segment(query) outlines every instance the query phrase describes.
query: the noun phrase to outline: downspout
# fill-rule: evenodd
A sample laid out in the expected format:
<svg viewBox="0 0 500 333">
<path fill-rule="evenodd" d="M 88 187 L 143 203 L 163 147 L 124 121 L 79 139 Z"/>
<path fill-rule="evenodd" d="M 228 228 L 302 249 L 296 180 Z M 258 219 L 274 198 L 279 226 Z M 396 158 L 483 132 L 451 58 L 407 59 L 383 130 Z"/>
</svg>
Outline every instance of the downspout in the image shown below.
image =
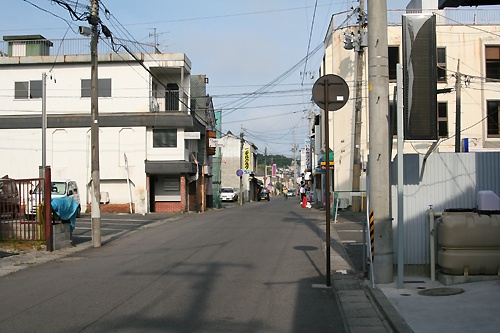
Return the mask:
<svg viewBox="0 0 500 333">
<path fill-rule="evenodd" d="M 431 277 L 431 281 L 435 281 L 436 268 L 435 267 L 436 264 L 435 261 L 435 218 L 441 216 L 443 212 L 436 212 L 432 209 L 432 205 L 429 205 L 428 216 L 429 214 L 430 239 L 429 237 L 430 245 L 430 261 Z"/>
</svg>

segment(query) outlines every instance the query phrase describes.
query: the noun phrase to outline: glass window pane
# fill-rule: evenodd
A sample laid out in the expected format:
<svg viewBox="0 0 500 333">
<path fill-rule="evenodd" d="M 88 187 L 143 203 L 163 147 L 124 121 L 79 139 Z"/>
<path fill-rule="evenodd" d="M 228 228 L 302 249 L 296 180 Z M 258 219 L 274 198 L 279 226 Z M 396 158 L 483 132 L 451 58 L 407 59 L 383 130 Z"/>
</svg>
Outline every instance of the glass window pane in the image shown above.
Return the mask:
<svg viewBox="0 0 500 333">
<path fill-rule="evenodd" d="M 441 118 L 446 118 L 447 116 L 447 103 L 445 102 L 438 102 L 438 117 Z"/>
<path fill-rule="evenodd" d="M 487 61 L 488 60 L 499 60 L 500 58 L 500 47 L 498 46 L 486 46 L 485 52 Z"/>
<path fill-rule="evenodd" d="M 500 118 L 500 101 L 495 100 L 493 101 L 488 101 L 487 104 L 487 131 L 488 137 L 499 137 L 500 131 L 500 124 L 499 126 Z"/>
<path fill-rule="evenodd" d="M 486 46 L 485 50 L 486 56 L 486 72 L 487 82 L 492 81 L 488 79 L 500 80 L 500 46 Z"/>
<path fill-rule="evenodd" d="M 153 129 L 153 147 L 156 148 L 173 147 L 177 147 L 177 130 L 175 129 Z"/>
<path fill-rule="evenodd" d="M 42 80 L 33 80 L 35 81 L 30 81 L 30 98 L 34 99 L 35 98 L 42 98 L 42 92 L 43 94 L 42 88 L 43 90 L 42 84 Z"/>
<path fill-rule="evenodd" d="M 28 82 L 15 82 L 15 99 L 28 99 L 28 89 L 29 85 Z"/>
<path fill-rule="evenodd" d="M 81 97 L 91 97 L 91 80 L 89 79 L 81 79 Z"/>
<path fill-rule="evenodd" d="M 399 63 L 399 47 L 395 46 L 395 47 L 390 46 L 388 50 L 388 56 L 389 76 L 389 80 L 396 80 L 397 78 L 397 63 Z"/>
<path fill-rule="evenodd" d="M 101 97 L 111 97 L 111 79 L 99 79 L 98 82 L 98 96 Z"/>
<path fill-rule="evenodd" d="M 437 62 L 440 63 L 446 63 L 446 49 L 444 48 L 437 48 Z"/>
<path fill-rule="evenodd" d="M 438 122 L 439 130 L 439 137 L 448 137 L 448 134 L 447 121 L 440 121 Z"/>
</svg>

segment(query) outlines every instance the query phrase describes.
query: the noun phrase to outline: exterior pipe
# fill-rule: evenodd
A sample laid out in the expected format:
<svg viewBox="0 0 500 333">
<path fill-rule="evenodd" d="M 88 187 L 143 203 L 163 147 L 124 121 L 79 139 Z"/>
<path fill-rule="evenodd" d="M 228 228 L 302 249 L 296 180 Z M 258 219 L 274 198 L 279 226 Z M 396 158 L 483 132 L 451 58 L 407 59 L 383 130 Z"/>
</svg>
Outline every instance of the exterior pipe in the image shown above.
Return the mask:
<svg viewBox="0 0 500 333">
<path fill-rule="evenodd" d="M 436 212 L 432 209 L 432 205 L 429 205 L 429 209 L 428 212 L 429 216 L 430 236 L 430 261 L 431 277 L 431 281 L 435 281 L 435 276 L 436 272 L 435 265 L 436 265 L 435 260 L 435 229 L 434 222 L 436 217 L 440 217 L 442 214 L 442 212 Z"/>
</svg>

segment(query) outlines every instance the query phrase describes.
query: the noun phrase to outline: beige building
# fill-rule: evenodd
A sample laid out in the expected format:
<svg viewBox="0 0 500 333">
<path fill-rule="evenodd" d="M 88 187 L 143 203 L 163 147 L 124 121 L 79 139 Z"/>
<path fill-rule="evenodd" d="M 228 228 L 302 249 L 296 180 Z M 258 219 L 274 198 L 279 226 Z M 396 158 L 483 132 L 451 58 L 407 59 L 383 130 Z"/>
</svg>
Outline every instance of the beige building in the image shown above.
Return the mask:
<svg viewBox="0 0 500 333">
<path fill-rule="evenodd" d="M 437 73 L 438 89 L 453 88 L 451 92 L 437 95 L 437 129 L 439 138 L 434 152 L 455 152 L 457 94 L 455 89 L 457 68 L 460 62 L 461 94 L 459 99 L 461 108 L 461 118 L 460 135 L 470 151 L 500 151 L 500 9 L 472 9 L 416 10 L 411 11 L 433 13 L 436 17 Z M 349 192 L 352 188 L 354 137 L 354 124 L 356 85 L 357 51 L 344 49 L 345 34 L 357 36 L 357 23 L 353 20 L 352 25 L 337 27 L 344 19 L 333 17 L 325 41 L 324 59 L 321 68 L 321 74 L 335 74 L 341 76 L 348 84 L 350 91 L 349 101 L 342 109 L 330 113 L 330 148 L 334 151 L 335 171 L 335 191 L 342 191 L 340 196 L 352 201 Z M 389 100 L 391 104 L 396 83 L 396 64 L 403 61 L 403 35 L 401 19 L 405 11 L 388 11 L 388 26 Z M 361 132 L 360 149 L 362 165 L 361 178 L 361 191 L 366 190 L 366 175 L 364 171 L 369 151 L 368 114 L 369 81 L 368 74 L 368 48 L 364 48 L 362 86 Z M 434 141 L 404 141 L 404 153 L 426 154 Z M 394 137 L 392 148 L 393 157 L 396 153 L 396 137 Z"/>
</svg>

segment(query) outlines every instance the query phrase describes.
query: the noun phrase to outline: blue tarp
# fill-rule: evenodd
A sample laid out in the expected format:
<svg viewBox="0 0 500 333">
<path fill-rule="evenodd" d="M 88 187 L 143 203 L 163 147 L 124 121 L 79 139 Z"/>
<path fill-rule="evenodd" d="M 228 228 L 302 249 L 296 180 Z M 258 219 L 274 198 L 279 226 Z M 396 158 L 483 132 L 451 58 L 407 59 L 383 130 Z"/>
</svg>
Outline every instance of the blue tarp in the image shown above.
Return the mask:
<svg viewBox="0 0 500 333">
<path fill-rule="evenodd" d="M 63 196 L 65 197 L 53 198 L 51 201 L 51 206 L 53 211 L 63 220 L 69 220 L 71 224 L 71 228 L 74 229 L 75 225 L 78 207 L 78 203 L 72 198 L 68 196 Z"/>
</svg>

